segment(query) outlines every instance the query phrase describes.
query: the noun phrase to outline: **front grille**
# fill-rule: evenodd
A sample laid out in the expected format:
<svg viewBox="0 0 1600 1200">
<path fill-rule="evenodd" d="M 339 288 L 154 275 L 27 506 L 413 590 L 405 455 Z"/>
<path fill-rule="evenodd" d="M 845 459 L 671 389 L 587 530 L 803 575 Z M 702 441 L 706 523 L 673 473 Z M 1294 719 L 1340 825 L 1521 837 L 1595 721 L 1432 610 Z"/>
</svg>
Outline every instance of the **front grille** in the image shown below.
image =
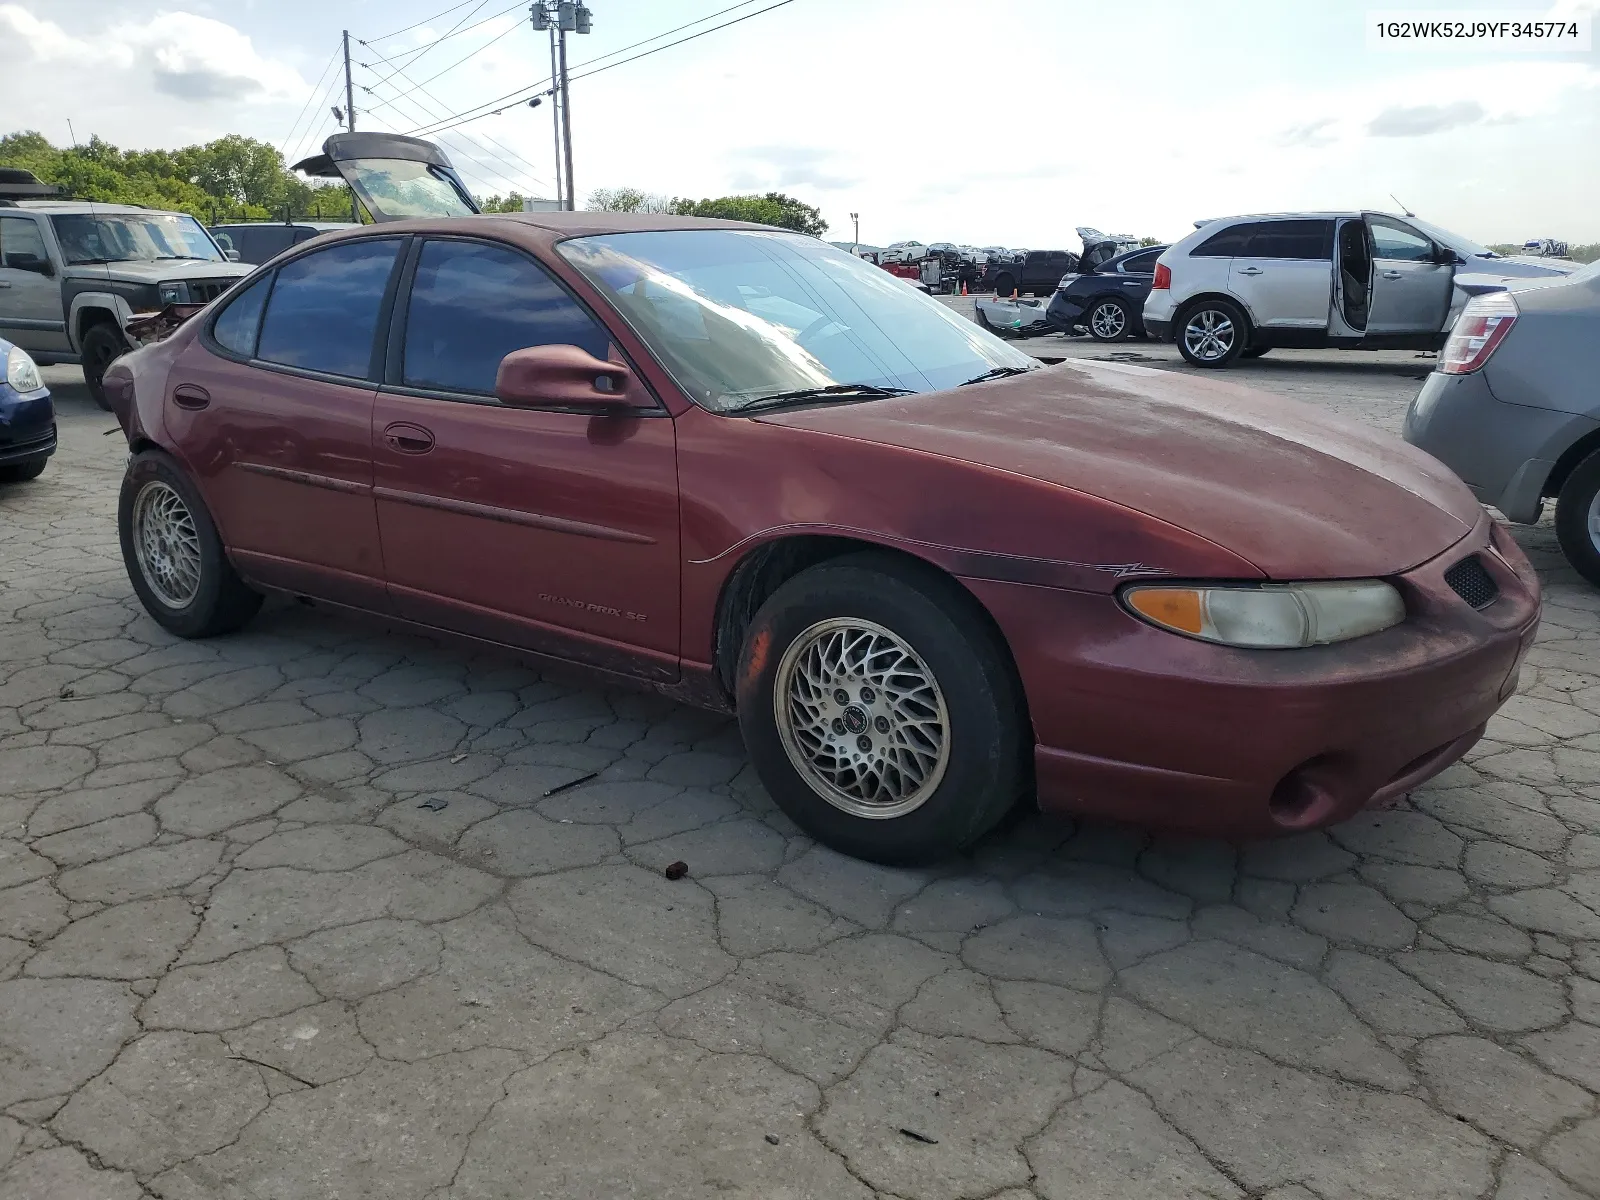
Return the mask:
<svg viewBox="0 0 1600 1200">
<path fill-rule="evenodd" d="M 191 303 L 208 303 L 224 293 L 235 281 L 230 279 L 187 280 Z"/>
<path fill-rule="evenodd" d="M 1499 595 L 1499 588 L 1476 554 L 1462 560 L 1444 572 L 1444 580 L 1460 598 L 1474 609 L 1482 609 L 1495 601 Z"/>
</svg>

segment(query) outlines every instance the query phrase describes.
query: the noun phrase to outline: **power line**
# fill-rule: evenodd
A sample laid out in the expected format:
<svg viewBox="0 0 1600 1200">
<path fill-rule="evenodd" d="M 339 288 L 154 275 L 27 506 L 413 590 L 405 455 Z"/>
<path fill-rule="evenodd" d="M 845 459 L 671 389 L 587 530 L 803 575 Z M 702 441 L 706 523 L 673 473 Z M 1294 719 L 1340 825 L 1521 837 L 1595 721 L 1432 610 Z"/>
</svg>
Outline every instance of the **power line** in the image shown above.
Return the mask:
<svg viewBox="0 0 1600 1200">
<path fill-rule="evenodd" d="M 423 51 L 451 37 L 464 35 L 514 11 L 524 7 L 524 0 L 517 0 L 513 4 L 463 28 L 459 28 L 437 38 L 423 46 L 408 50 L 403 50 L 396 53 L 396 58 L 410 58 L 411 62 L 406 65 L 414 65 L 416 58 L 420 57 Z M 373 49 L 370 41 L 356 39 L 359 43 L 369 49 Z M 383 61 L 396 65 L 394 60 L 385 58 Z"/>
<path fill-rule="evenodd" d="M 312 111 L 312 118 L 296 144 L 297 148 L 296 152 L 285 157 L 290 164 L 302 157 L 304 144 L 308 139 L 315 145 L 316 136 L 331 114 L 328 110 L 329 102 L 342 85 L 342 77 L 336 74 L 323 91 L 317 105 Z M 315 114 L 320 109 L 325 113 L 320 123 Z"/>
<path fill-rule="evenodd" d="M 340 51 L 340 46 L 336 45 L 325 66 L 308 94 L 307 100 L 300 111 L 289 131 L 279 143 L 286 151 L 290 140 L 294 137 L 312 102 L 322 88 L 329 72 L 337 61 Z"/>
<path fill-rule="evenodd" d="M 641 53 L 578 75 L 569 76 L 569 81 L 586 78 L 610 69 L 633 62 L 663 50 L 680 45 L 794 2 L 794 0 L 777 0 L 777 2 L 724 23 Z"/>
<path fill-rule="evenodd" d="M 522 23 L 518 22 L 449 66 L 435 73 L 419 83 L 413 83 L 414 88 L 420 88 L 452 70 L 484 51 L 520 27 Z M 384 80 L 379 80 L 380 85 L 399 74 L 410 82 L 410 77 L 397 68 Z M 408 65 L 414 66 L 415 60 Z"/>
<path fill-rule="evenodd" d="M 461 136 L 474 146 L 480 154 L 496 160 L 514 172 L 520 170 L 506 155 L 521 162 L 528 171 L 527 178 L 546 187 L 550 186 L 548 181 L 532 173 L 538 169 L 537 165 L 513 149 L 485 135 L 483 140 L 495 146 L 505 154 L 497 154 L 471 135 L 462 132 Z M 409 105 L 415 105 L 428 119 L 438 119 L 438 111 L 415 96 L 407 92 L 365 110 L 369 114 L 379 107 L 393 107 L 399 113 L 398 103 L 404 101 Z M 420 85 L 414 85 L 412 90 L 420 92 L 442 107 L 444 103 Z M 524 185 L 511 176 L 498 172 L 494 172 L 518 190 Z M 376 93 L 369 87 L 362 85 L 363 90 L 376 97 Z M 399 114 L 406 119 L 416 119 L 413 113 Z M 410 82 L 409 77 L 397 71 L 405 79 Z"/>
<path fill-rule="evenodd" d="M 462 26 L 485 6 L 490 0 L 478 0 L 476 6 L 471 10 L 444 34 L 432 40 L 412 54 L 407 65 L 414 66 L 422 57 L 444 41 L 462 31 Z"/>
<path fill-rule="evenodd" d="M 408 99 L 424 112 L 429 119 L 435 121 L 449 118 L 440 118 L 438 110 L 447 107 L 444 101 L 426 89 L 424 85 L 415 83 L 403 70 L 396 68 L 395 74 L 413 85 L 411 90 L 388 100 L 378 98 L 372 88 L 362 85 L 364 91 L 381 101 L 375 108 L 395 105 L 398 100 Z M 530 170 L 540 169 L 536 164 L 515 150 L 484 133 L 481 138 L 522 163 Z M 433 102 L 438 108 L 412 96 L 411 92 L 419 92 Z M 536 175 L 530 175 L 534 181 L 548 186 L 548 181 L 544 180 Z M 369 70 L 374 70 L 368 64 L 360 64 Z M 470 140 L 475 141 L 470 135 L 462 134 Z M 513 165 L 501 158 L 509 166 Z M 382 86 L 381 82 L 373 86 Z M 390 83 L 391 88 L 397 86 Z"/>
<path fill-rule="evenodd" d="M 434 133 L 501 112 L 512 105 L 507 104 L 498 109 L 492 107 L 504 101 L 515 102 L 551 82 L 548 78 L 535 84 L 521 88 L 453 115 L 446 121 L 437 122 L 433 127 L 423 127 L 412 131 L 412 136 L 430 136 Z M 644 45 L 750 4 L 756 0 L 743 0 L 736 4 L 641 41 L 575 65 L 579 68 L 590 66 L 640 46 Z M 674 42 L 663 45 L 624 61 L 630 62 L 647 55 L 696 38 L 794 1 L 780 0 L 777 3 Z M 612 66 L 621 66 L 622 61 L 584 73 L 589 76 Z"/>
<path fill-rule="evenodd" d="M 376 36 L 370 40 L 374 42 L 391 38 L 428 24 L 472 2 L 472 0 L 460 0 L 460 2 L 423 20 L 386 34 Z"/>
</svg>

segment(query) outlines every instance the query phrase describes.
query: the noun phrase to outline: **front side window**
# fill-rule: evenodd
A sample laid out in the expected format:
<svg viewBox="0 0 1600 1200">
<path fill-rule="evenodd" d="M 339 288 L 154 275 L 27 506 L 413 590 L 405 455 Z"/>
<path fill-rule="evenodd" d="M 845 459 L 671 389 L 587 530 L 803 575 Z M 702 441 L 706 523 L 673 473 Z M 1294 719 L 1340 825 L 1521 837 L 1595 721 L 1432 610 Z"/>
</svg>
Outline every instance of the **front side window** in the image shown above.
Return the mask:
<svg viewBox="0 0 1600 1200">
<path fill-rule="evenodd" d="M 1392 222 L 1372 219 L 1369 223 L 1373 244 L 1373 257 L 1380 260 L 1429 262 L 1434 258 L 1434 247 L 1429 239 L 1414 231 Z"/>
<path fill-rule="evenodd" d="M 246 358 L 254 357 L 262 313 L 271 281 L 270 272 L 230 298 L 212 325 L 212 336 L 219 345 L 231 352 Z"/>
<path fill-rule="evenodd" d="M 1259 222 L 1252 230 L 1248 246 L 1242 256 L 1258 258 L 1317 260 L 1330 260 L 1333 240 L 1333 221 L 1320 219 L 1301 219 Z"/>
<path fill-rule="evenodd" d="M 136 261 L 187 260 L 221 262 L 226 261 L 200 223 L 186 214 L 148 214 L 56 215 L 51 220 L 67 264 L 83 264 Z"/>
<path fill-rule="evenodd" d="M 560 242 L 559 252 L 595 285 L 644 339 L 693 401 L 715 411 L 731 411 L 750 401 L 780 393 L 847 384 L 925 391 L 943 390 L 999 368 L 1031 369 L 1034 361 L 892 275 L 811 237 L 762 231 L 699 229 L 600 235 Z"/>
<path fill-rule="evenodd" d="M 346 241 L 299 257 L 281 267 L 262 323 L 257 356 L 264 361 L 353 378 L 369 376 L 380 309 L 400 242 L 392 239 Z"/>
<path fill-rule="evenodd" d="M 0 267 L 25 270 L 36 270 L 49 262 L 48 252 L 39 229 L 35 221 L 26 217 L 0 217 Z"/>
<path fill-rule="evenodd" d="M 543 269 L 523 255 L 508 248 L 480 243 L 439 240 L 425 243 L 418 259 L 406 321 L 401 382 L 407 386 L 492 396 L 499 363 L 508 354 L 523 347 L 575 344 L 603 361 L 611 350 L 609 334 Z"/>
</svg>

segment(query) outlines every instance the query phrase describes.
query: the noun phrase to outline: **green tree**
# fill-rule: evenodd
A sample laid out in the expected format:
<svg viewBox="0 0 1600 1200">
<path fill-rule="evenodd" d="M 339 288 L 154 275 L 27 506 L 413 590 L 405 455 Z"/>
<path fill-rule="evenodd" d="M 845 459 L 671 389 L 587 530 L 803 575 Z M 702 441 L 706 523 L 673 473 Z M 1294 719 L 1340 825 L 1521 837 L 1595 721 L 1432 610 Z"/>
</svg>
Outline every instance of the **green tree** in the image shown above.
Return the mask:
<svg viewBox="0 0 1600 1200">
<path fill-rule="evenodd" d="M 661 213 L 671 211 L 672 202 L 665 195 L 649 193 L 634 187 L 622 187 L 613 189 L 600 188 L 591 192 L 586 202 L 586 208 L 590 211 Z"/>
<path fill-rule="evenodd" d="M 781 193 L 770 192 L 763 195 L 737 195 L 694 201 L 683 197 L 672 200 L 671 211 L 676 214 L 718 218 L 772 225 L 819 237 L 830 227 L 817 208 Z"/>
</svg>

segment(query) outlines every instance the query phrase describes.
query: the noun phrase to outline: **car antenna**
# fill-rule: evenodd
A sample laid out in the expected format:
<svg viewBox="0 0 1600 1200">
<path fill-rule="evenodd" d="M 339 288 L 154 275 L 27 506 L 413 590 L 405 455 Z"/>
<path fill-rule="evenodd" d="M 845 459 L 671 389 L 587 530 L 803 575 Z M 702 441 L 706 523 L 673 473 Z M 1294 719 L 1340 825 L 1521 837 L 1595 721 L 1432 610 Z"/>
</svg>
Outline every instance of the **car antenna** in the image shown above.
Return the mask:
<svg viewBox="0 0 1600 1200">
<path fill-rule="evenodd" d="M 1402 209 L 1403 215 L 1409 218 L 1414 218 L 1415 214 L 1411 211 L 1391 192 L 1389 197 Z"/>
</svg>

